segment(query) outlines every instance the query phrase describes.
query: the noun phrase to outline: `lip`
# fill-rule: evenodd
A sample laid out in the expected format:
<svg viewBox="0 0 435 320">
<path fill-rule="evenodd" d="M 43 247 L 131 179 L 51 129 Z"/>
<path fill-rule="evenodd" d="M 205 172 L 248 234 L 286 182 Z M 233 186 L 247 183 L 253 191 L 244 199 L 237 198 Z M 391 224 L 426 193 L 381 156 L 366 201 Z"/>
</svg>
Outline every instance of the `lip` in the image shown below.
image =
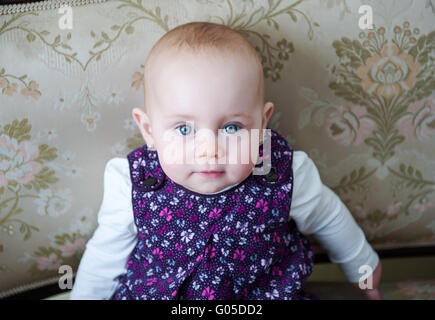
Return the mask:
<svg viewBox="0 0 435 320">
<path fill-rule="evenodd" d="M 201 171 L 197 173 L 204 177 L 211 178 L 216 178 L 221 176 L 224 172 L 225 171 Z"/>
</svg>

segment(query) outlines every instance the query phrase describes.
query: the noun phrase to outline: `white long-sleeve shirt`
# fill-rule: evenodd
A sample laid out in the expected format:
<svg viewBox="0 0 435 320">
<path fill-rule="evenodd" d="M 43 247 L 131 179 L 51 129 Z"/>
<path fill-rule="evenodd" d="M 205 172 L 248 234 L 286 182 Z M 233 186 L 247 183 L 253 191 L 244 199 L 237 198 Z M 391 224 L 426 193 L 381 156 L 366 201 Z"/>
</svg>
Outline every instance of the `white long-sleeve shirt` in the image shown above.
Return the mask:
<svg viewBox="0 0 435 320">
<path fill-rule="evenodd" d="M 368 277 L 371 274 L 361 274 L 358 269 L 363 265 L 369 265 L 374 271 L 379 261 L 379 257 L 367 241 L 363 232 L 339 197 L 328 187 L 322 183 L 317 169 L 314 163 L 304 151 L 294 151 L 292 164 L 293 174 L 293 191 L 289 217 L 293 219 L 301 233 L 313 236 L 327 252 L 329 259 L 338 265 L 350 282 L 357 282 Z M 137 229 L 134 221 L 131 195 L 132 189 L 127 158 L 113 158 L 107 162 L 104 173 L 104 193 L 102 203 L 98 215 L 98 226 L 92 237 L 88 242 L 77 272 L 75 282 L 69 298 L 73 299 L 109 299 L 116 290 L 118 283 L 117 277 L 127 272 L 126 263 L 137 242 Z M 219 193 L 233 186 L 228 187 L 215 193 Z"/>
</svg>

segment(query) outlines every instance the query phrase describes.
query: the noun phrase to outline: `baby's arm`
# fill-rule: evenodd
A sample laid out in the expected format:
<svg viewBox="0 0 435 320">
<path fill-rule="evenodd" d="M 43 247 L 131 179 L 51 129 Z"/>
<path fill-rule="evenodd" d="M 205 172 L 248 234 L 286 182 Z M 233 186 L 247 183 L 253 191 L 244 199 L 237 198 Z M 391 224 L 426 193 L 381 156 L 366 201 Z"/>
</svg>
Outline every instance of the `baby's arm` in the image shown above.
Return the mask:
<svg viewBox="0 0 435 320">
<path fill-rule="evenodd" d="M 361 277 L 367 278 L 371 273 L 360 273 L 358 269 L 365 264 L 378 272 L 373 273 L 375 277 L 380 271 L 380 261 L 378 256 L 367 241 L 364 234 L 343 202 L 331 189 L 322 183 L 316 166 L 304 151 L 295 151 L 293 162 L 294 182 L 290 217 L 294 219 L 299 230 L 304 234 L 312 234 L 317 241 L 323 246 L 332 262 L 337 263 L 348 280 L 353 283 L 358 283 Z M 374 279 L 373 284 L 375 290 L 379 279 Z"/>
<path fill-rule="evenodd" d="M 131 181 L 129 177 L 128 159 L 114 158 L 107 163 L 104 173 L 104 192 L 102 204 L 98 216 L 98 226 L 92 238 L 87 242 L 86 249 L 82 257 L 71 294 L 71 299 L 110 299 L 118 284 L 117 277 L 126 272 L 126 262 L 136 243 L 137 237 L 137 229 L 134 223 L 131 202 Z"/>
</svg>

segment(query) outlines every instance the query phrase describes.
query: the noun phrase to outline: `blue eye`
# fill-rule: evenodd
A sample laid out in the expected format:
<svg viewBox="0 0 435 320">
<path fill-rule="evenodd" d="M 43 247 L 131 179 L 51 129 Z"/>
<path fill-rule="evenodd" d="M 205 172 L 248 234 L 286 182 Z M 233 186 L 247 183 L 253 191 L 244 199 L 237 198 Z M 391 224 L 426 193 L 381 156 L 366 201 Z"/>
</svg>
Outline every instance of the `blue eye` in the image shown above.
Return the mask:
<svg viewBox="0 0 435 320">
<path fill-rule="evenodd" d="M 235 124 L 231 124 L 226 126 L 225 125 L 224 130 L 228 133 L 234 133 L 240 130 L 241 127 Z M 229 132 L 225 130 L 225 128 L 230 128 Z"/>
<path fill-rule="evenodd" d="M 190 126 L 185 125 L 181 125 L 179 126 L 175 129 L 183 135 L 186 135 L 190 134 L 192 130 Z M 179 129 L 181 130 L 178 130 Z"/>
<path fill-rule="evenodd" d="M 181 125 L 177 127 L 176 126 L 176 130 L 184 136 L 188 135 L 192 132 L 192 128 L 189 126 L 185 125 Z M 225 134 L 226 133 L 232 134 L 235 133 L 241 129 L 241 127 L 235 124 L 231 124 L 224 127 Z M 227 129 L 228 128 L 230 129 Z"/>
</svg>

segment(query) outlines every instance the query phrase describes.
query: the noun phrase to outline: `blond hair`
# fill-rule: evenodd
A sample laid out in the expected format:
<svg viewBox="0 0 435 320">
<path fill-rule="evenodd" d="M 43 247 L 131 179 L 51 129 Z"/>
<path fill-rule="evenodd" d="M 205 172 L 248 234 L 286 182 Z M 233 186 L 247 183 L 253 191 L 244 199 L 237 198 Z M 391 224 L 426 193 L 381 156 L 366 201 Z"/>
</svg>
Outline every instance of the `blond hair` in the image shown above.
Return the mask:
<svg viewBox="0 0 435 320">
<path fill-rule="evenodd" d="M 144 70 L 144 93 L 146 97 L 147 80 L 149 80 L 151 67 L 154 61 L 164 53 L 186 51 L 193 54 L 201 53 L 205 52 L 210 53 L 229 53 L 237 55 L 243 55 L 252 61 L 254 66 L 257 70 L 259 81 L 258 92 L 261 103 L 264 104 L 264 79 L 262 66 L 260 58 L 254 47 L 238 32 L 222 24 L 218 24 L 209 22 L 192 22 L 180 25 L 170 30 L 158 40 L 152 48 L 146 60 Z"/>
</svg>

